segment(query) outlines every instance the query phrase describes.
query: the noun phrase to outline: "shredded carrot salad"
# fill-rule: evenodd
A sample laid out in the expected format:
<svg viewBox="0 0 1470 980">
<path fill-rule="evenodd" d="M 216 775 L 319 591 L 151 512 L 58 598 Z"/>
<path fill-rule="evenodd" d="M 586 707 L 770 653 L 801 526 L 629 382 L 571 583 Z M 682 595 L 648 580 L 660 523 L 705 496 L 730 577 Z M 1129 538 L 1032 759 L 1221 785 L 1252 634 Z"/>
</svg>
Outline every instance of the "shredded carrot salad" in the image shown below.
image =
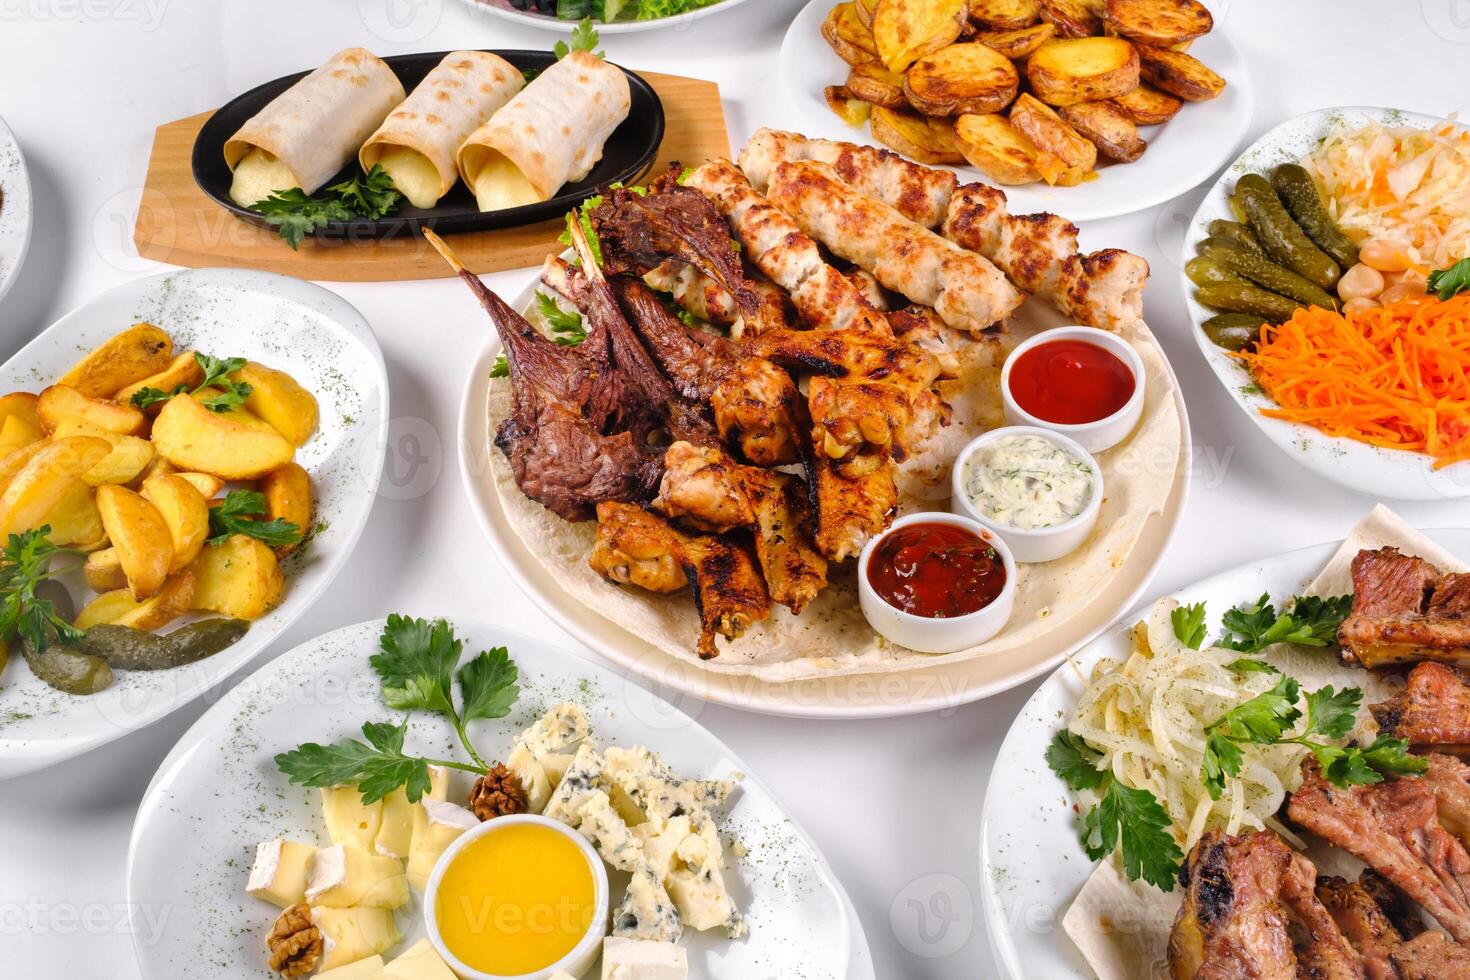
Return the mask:
<svg viewBox="0 0 1470 980">
<path fill-rule="evenodd" d="M 1301 309 L 1283 325 L 1265 325 L 1256 351 L 1237 354 L 1249 367 L 1261 388 L 1280 407 L 1261 411 L 1266 416 L 1310 425 L 1332 436 L 1345 437 L 1381 447 L 1422 452 L 1434 457 L 1436 470 L 1470 458 L 1470 292 L 1445 300 L 1415 296 L 1382 307 L 1346 314 L 1315 307 Z"/>
</svg>

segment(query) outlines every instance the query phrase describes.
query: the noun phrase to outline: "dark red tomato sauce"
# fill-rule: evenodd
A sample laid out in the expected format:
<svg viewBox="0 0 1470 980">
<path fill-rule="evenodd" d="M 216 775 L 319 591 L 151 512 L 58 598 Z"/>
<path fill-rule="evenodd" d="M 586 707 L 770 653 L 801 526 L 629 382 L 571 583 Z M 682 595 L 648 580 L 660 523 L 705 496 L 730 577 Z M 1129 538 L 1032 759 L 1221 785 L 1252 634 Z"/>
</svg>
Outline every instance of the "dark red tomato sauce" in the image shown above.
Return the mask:
<svg viewBox="0 0 1470 980">
<path fill-rule="evenodd" d="M 939 522 L 919 522 L 902 527 L 886 536 L 872 552 L 867 569 L 868 581 L 877 594 L 893 607 L 920 617 L 943 618 L 965 615 L 984 608 L 999 596 L 1007 580 L 1003 559 L 990 543 L 966 528 Z"/>
<path fill-rule="evenodd" d="M 1113 353 L 1095 344 L 1073 339 L 1059 339 L 1040 344 L 1020 355 L 1012 365 L 1009 376 L 1010 391 L 1017 404 L 1032 416 L 1056 424 L 1086 424 L 1109 417 L 1124 407 L 1135 391 L 1136 382 L 1127 364 Z"/>
</svg>

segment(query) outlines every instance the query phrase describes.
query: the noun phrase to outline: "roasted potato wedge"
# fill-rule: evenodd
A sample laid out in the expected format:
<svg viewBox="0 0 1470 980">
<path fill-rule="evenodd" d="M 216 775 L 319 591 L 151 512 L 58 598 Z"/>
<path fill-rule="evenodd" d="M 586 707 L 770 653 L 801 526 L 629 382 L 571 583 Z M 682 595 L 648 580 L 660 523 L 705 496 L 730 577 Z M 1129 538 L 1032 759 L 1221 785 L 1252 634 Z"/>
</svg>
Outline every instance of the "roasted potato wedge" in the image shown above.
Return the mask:
<svg viewBox="0 0 1470 980">
<path fill-rule="evenodd" d="M 177 355 L 163 370 L 124 387 L 113 394 L 111 399 L 123 404 L 129 404 L 136 393 L 144 388 L 153 388 L 167 392 L 173 392 L 182 385 L 193 389 L 203 381 L 203 372 L 195 356 L 195 352 L 191 350 Z M 161 405 L 149 409 L 150 413 L 155 414 Z"/>
<path fill-rule="evenodd" d="M 1049 23 L 1041 23 L 1029 27 L 1012 30 L 983 32 L 977 33 L 974 38 L 974 42 L 982 44 L 995 50 L 1013 61 L 1022 60 L 1031 54 L 1043 44 L 1055 37 L 1056 27 Z"/>
<path fill-rule="evenodd" d="M 58 380 L 57 384 L 71 387 L 92 398 L 109 398 L 118 390 L 165 369 L 172 357 L 172 341 L 164 331 L 148 323 L 139 323 L 109 339 L 78 362 Z"/>
<path fill-rule="evenodd" d="M 1063 166 L 1049 175 L 1044 170 L 1041 175 L 1050 182 L 1064 186 L 1074 186 L 1096 167 L 1097 148 L 1053 110 L 1029 94 L 1020 95 L 1009 111 L 1009 121 L 1040 150 L 1056 158 Z"/>
<path fill-rule="evenodd" d="M 115 548 L 110 547 L 89 554 L 83 566 L 84 579 L 92 590 L 100 594 L 119 589 L 125 589 L 127 584 L 126 576 L 122 568 L 119 554 Z"/>
<path fill-rule="evenodd" d="M 216 612 L 235 618 L 253 620 L 260 618 L 279 601 L 285 583 L 275 553 L 257 538 L 235 534 L 221 544 L 206 546 L 191 567 L 195 577 L 191 609 Z"/>
<path fill-rule="evenodd" d="M 889 71 L 878 63 L 874 62 L 852 66 L 844 87 L 851 96 L 872 104 L 896 109 L 908 107 L 909 103 L 904 91 L 904 74 Z"/>
<path fill-rule="evenodd" d="M 982 114 L 1001 110 L 1015 99 L 1019 84 L 1019 76 L 1012 62 L 1002 54 L 982 44 L 961 43 L 948 46 L 915 61 L 904 77 L 903 90 L 910 104 L 922 114 L 930 116 L 948 116 L 967 113 Z"/>
<path fill-rule="evenodd" d="M 156 594 L 171 571 L 174 552 L 173 538 L 168 525 L 158 509 L 141 495 L 121 486 L 105 485 L 98 488 L 96 496 L 103 526 L 118 555 L 132 595 L 140 602 Z"/>
<path fill-rule="evenodd" d="M 878 54 L 871 29 L 860 20 L 855 10 L 855 2 L 844 2 L 835 6 L 823 21 L 821 28 L 822 36 L 839 56 L 850 65 L 878 61 Z"/>
<path fill-rule="evenodd" d="M 879 143 L 918 162 L 931 165 L 957 163 L 963 160 L 945 131 L 946 121 L 936 119 L 929 119 L 914 113 L 874 106 L 871 115 L 871 134 Z"/>
<path fill-rule="evenodd" d="M 80 629 L 86 630 L 94 626 L 113 622 L 117 618 L 138 608 L 141 604 L 136 601 L 126 587 L 120 587 L 101 593 L 84 607 L 77 615 L 73 624 Z M 104 554 L 107 552 L 98 552 L 94 554 Z"/>
<path fill-rule="evenodd" d="M 89 552 L 105 547 L 108 541 L 92 487 L 81 481 L 74 481 L 65 487 L 52 502 L 44 521 L 51 529 L 47 536 L 53 544 L 73 547 L 82 552 Z"/>
<path fill-rule="evenodd" d="M 871 109 L 871 104 L 855 97 L 843 86 L 825 86 L 823 94 L 828 107 L 847 125 L 859 129 L 867 122 Z"/>
<path fill-rule="evenodd" d="M 903 72 L 917 59 L 952 44 L 968 22 L 968 8 L 966 0 L 878 0 L 874 14 L 872 31 L 879 59 L 890 71 Z"/>
<path fill-rule="evenodd" d="M 1037 0 L 969 0 L 969 17 L 986 29 L 993 31 L 1015 31 L 1035 25 L 1040 20 L 1040 6 Z"/>
<path fill-rule="evenodd" d="M 173 558 L 169 569 L 176 573 L 191 563 L 203 547 L 209 533 L 208 504 L 206 499 L 192 483 L 177 474 L 162 474 L 145 481 L 140 494 L 158 510 L 168 528 L 173 546 Z"/>
<path fill-rule="evenodd" d="M 1181 51 L 1140 44 L 1136 46 L 1140 67 L 1140 77 L 1157 88 L 1182 100 L 1192 102 L 1205 101 L 1218 97 L 1226 86 L 1226 81 L 1193 56 Z"/>
<path fill-rule="evenodd" d="M 19 473 L 26 467 L 33 457 L 49 444 L 48 440 L 43 439 L 7 452 L 4 456 L 0 456 L 0 494 L 4 491 Z"/>
<path fill-rule="evenodd" d="M 1096 6 L 1086 0 L 1040 0 L 1040 15 L 1043 21 L 1054 25 L 1058 37 L 1069 39 L 1094 37 L 1103 34 L 1103 21 Z"/>
<path fill-rule="evenodd" d="M 195 577 L 192 570 L 185 570 L 169 578 L 156 595 L 141 603 L 125 588 L 104 592 L 83 608 L 76 618 L 75 625 L 82 629 L 105 624 L 113 624 L 148 631 L 156 631 L 168 625 L 191 608 L 195 587 Z"/>
<path fill-rule="evenodd" d="M 1131 92 L 1112 98 L 1113 104 L 1136 125 L 1142 126 L 1163 124 L 1172 118 L 1182 106 L 1182 101 L 1169 94 L 1160 91 L 1146 84 L 1141 84 Z"/>
<path fill-rule="evenodd" d="M 230 376 L 233 381 L 248 383 L 252 388 L 245 405 L 247 410 L 272 426 L 296 446 L 304 444 L 314 432 L 318 423 L 319 409 L 315 397 L 287 373 L 253 362 L 247 362 L 241 369 Z"/>
<path fill-rule="evenodd" d="M 199 472 L 177 472 L 169 465 L 168 471 L 177 473 L 176 475 L 192 484 L 208 502 L 212 499 L 225 487 L 225 481 L 213 475 Z"/>
<path fill-rule="evenodd" d="M 19 414 L 6 416 L 0 426 L 0 455 L 41 440 L 46 436 L 41 428 Z"/>
<path fill-rule="evenodd" d="M 297 525 L 303 535 L 309 532 L 312 516 L 312 493 L 309 473 L 298 464 L 292 462 L 268 474 L 261 480 L 260 488 L 266 499 L 268 519 L 281 519 Z M 298 545 L 281 545 L 275 549 L 278 556 L 283 556 L 295 550 Z"/>
<path fill-rule="evenodd" d="M 955 122 L 955 131 L 959 148 L 965 159 L 997 184 L 1016 185 L 1033 183 L 1041 179 L 1038 163 L 1040 151 L 1003 116 L 996 114 L 960 115 Z"/>
<path fill-rule="evenodd" d="M 17 391 L 0 396 L 0 419 L 7 419 L 13 416 L 19 417 L 24 421 L 37 428 L 42 427 L 36 409 L 38 396 L 32 393 Z"/>
<path fill-rule="evenodd" d="M 107 440 L 112 446 L 112 452 L 83 476 L 84 481 L 93 486 L 111 483 L 126 484 L 134 480 L 154 459 L 155 451 L 151 442 L 144 438 L 112 432 L 98 427 L 79 417 L 69 417 L 61 420 L 53 434 L 57 438 L 73 436 L 88 436 Z"/>
<path fill-rule="evenodd" d="M 50 386 L 41 392 L 36 407 L 42 428 L 48 432 L 54 432 L 63 419 L 72 418 L 81 420 L 100 429 L 121 434 L 138 435 L 146 431 L 148 419 L 134 407 L 90 396 L 73 387 L 58 384 Z"/>
<path fill-rule="evenodd" d="M 290 461 L 294 454 L 294 446 L 272 426 L 246 411 L 213 412 L 193 397 L 176 397 L 167 403 L 153 424 L 152 437 L 157 451 L 178 469 L 204 472 L 229 480 L 255 479 Z"/>
<path fill-rule="evenodd" d="M 1060 110 L 1061 117 L 1108 158 L 1124 163 L 1136 161 L 1147 149 L 1147 143 L 1140 135 L 1135 124 L 1113 102 L 1090 102 L 1064 107 Z"/>
<path fill-rule="evenodd" d="M 55 545 L 67 545 L 93 541 L 101 536 L 101 525 L 92 526 L 91 519 L 97 508 L 87 506 L 91 501 L 91 489 L 81 477 L 112 450 L 107 440 L 81 436 L 50 440 L 17 450 L 11 455 L 22 454 L 23 463 L 13 474 L 0 497 L 0 538 L 51 523 L 53 532 L 48 536 Z M 8 469 L 12 458 L 8 457 L 1 469 Z M 64 531 L 57 526 L 63 522 L 68 526 Z"/>
<path fill-rule="evenodd" d="M 1109 28 L 1119 36 L 1154 46 L 1167 47 L 1191 41 L 1210 32 L 1213 27 L 1213 19 L 1208 9 L 1196 0 L 1106 0 L 1104 18 Z"/>
<path fill-rule="evenodd" d="M 1025 65 L 1032 93 L 1043 102 L 1053 106 L 1060 106 L 1107 99 L 1132 91 L 1139 83 L 1140 55 L 1130 43 L 1116 38 L 1091 37 L 1048 41 L 1032 54 Z"/>
</svg>

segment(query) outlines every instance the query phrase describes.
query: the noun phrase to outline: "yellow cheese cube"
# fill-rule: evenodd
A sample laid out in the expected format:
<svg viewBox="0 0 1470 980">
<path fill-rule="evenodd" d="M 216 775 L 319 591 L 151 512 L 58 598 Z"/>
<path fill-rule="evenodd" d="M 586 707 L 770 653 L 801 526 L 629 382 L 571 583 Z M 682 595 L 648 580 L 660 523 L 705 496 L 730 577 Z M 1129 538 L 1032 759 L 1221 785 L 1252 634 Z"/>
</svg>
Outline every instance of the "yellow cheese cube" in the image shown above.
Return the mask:
<svg viewBox="0 0 1470 980">
<path fill-rule="evenodd" d="M 382 980 L 385 976 L 384 969 L 385 963 L 380 955 L 374 955 L 350 964 L 332 969 L 316 975 L 315 980 Z"/>
<path fill-rule="evenodd" d="M 403 864 L 399 859 L 375 854 L 351 844 L 340 844 L 317 851 L 312 857 L 307 868 L 305 900 L 313 905 L 336 908 L 363 907 L 393 909 L 407 903 L 409 895 Z"/>
<path fill-rule="evenodd" d="M 315 908 L 311 910 L 312 921 L 323 935 L 324 949 L 319 969 L 326 971 L 357 962 L 388 950 L 401 939 L 391 910 L 371 908 Z"/>
<path fill-rule="evenodd" d="M 283 839 L 275 839 L 257 845 L 256 857 L 247 884 L 247 893 L 283 908 L 304 901 L 308 863 L 317 849 L 310 845 Z"/>
<path fill-rule="evenodd" d="M 427 939 L 420 939 L 417 943 L 389 963 L 383 973 L 384 980 L 456 980 L 456 977 Z"/>
<path fill-rule="evenodd" d="M 463 833 L 479 824 L 478 818 L 465 808 L 439 800 L 422 799 L 417 806 L 416 829 L 410 850 L 407 873 L 410 884 L 421 891 L 426 887 L 428 878 L 439 858 L 452 842 Z"/>
<path fill-rule="evenodd" d="M 374 849 L 378 854 L 403 859 L 408 857 L 413 828 L 413 809 L 401 787 L 383 799 L 380 826 L 374 842 Z"/>
<path fill-rule="evenodd" d="M 383 804 L 381 800 L 369 805 L 362 804 L 361 794 L 356 786 L 341 786 L 322 789 L 323 811 L 328 834 L 334 844 L 352 843 L 368 850 L 372 849 L 381 825 Z"/>
</svg>

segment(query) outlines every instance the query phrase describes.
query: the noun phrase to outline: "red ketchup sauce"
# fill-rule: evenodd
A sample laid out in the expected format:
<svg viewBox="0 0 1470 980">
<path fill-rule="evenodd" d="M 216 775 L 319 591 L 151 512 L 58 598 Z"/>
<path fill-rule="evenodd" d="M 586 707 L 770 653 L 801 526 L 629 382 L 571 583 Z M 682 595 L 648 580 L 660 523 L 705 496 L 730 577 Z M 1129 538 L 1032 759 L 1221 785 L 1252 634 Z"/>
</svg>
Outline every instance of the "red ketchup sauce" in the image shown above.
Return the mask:
<svg viewBox="0 0 1470 980">
<path fill-rule="evenodd" d="M 964 615 L 984 608 L 999 596 L 1007 578 L 1003 559 L 990 543 L 966 528 L 939 522 L 918 522 L 900 528 L 887 535 L 873 550 L 866 571 L 870 585 L 885 602 L 902 611 L 929 618 L 946 618 Z"/>
<path fill-rule="evenodd" d="M 1010 392 L 1018 405 L 1032 416 L 1054 424 L 1084 424 L 1102 420 L 1122 409 L 1135 392 L 1136 382 L 1127 364 L 1113 353 L 1100 346 L 1082 340 L 1059 339 L 1040 344 L 1022 353 L 1011 366 L 1009 377 Z"/>
</svg>

